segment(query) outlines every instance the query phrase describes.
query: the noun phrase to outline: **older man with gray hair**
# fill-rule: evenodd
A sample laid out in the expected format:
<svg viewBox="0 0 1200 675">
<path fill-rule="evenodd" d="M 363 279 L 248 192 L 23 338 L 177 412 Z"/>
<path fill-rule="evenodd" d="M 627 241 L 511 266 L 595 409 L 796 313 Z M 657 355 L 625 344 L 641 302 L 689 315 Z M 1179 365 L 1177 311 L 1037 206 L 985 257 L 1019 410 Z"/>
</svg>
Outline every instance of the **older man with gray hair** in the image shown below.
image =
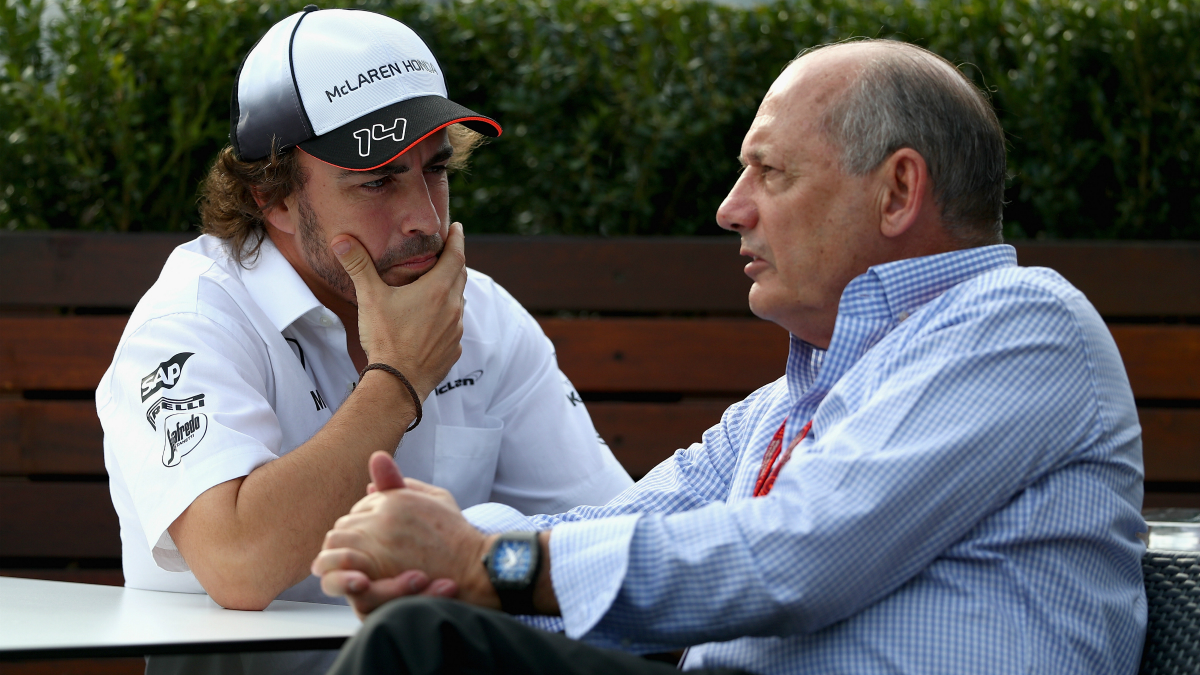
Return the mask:
<svg viewBox="0 0 1200 675">
<path fill-rule="evenodd" d="M 1104 323 L 1083 295 L 1051 270 L 1018 267 L 1014 250 L 1000 243 L 1005 170 L 1003 133 L 987 100 L 951 63 L 915 46 L 871 39 L 812 50 L 790 64 L 770 88 L 741 147 L 743 172 L 716 215 L 721 226 L 741 234 L 754 314 L 787 328 L 793 337 L 785 375 L 727 410 L 720 423 L 607 505 L 529 518 L 497 504 L 479 505 L 461 513 L 445 492 L 399 476 L 382 455 L 370 461 L 376 490 L 339 521 L 313 565 L 327 592 L 346 595 L 368 620 L 331 672 L 665 673 L 670 667 L 628 654 L 689 647 L 682 668 L 767 673 L 1135 673 L 1147 611 L 1140 571 L 1142 476 L 1140 429 L 1125 370 Z M 428 576 L 453 581 L 459 600 L 393 597 L 410 592 L 404 581 Z M 533 630 L 505 614 L 561 615 L 566 636 Z M 731 344 L 730 358 L 753 346 Z"/>
</svg>

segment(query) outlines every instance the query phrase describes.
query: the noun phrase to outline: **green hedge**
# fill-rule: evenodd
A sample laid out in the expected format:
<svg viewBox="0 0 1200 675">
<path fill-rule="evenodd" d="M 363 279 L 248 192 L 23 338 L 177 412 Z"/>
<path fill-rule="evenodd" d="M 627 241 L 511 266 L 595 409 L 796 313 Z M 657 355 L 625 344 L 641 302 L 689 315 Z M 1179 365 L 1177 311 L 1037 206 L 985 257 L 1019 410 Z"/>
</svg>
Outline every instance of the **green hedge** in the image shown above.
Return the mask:
<svg viewBox="0 0 1200 675">
<path fill-rule="evenodd" d="M 1012 237 L 1200 239 L 1200 4 L 1192 0 L 930 0 L 920 3 L 861 0 L 785 0 L 745 9 L 680 0 L 474 0 L 450 4 L 358 3 L 403 19 L 427 40 L 441 62 L 453 97 L 501 120 L 506 134 L 478 153 L 471 172 L 454 177 L 452 211 L 471 231 L 588 234 L 711 234 L 716 207 L 735 178 L 737 148 L 763 93 L 785 63 L 804 47 L 854 36 L 890 37 L 919 43 L 956 62 L 990 91 L 1009 137 L 1011 173 L 1005 231 Z M 195 223 L 194 190 L 216 150 L 226 142 L 229 89 L 240 58 L 267 27 L 306 2 L 64 0 L 59 17 L 44 16 L 40 0 L 6 0 L 0 10 L 0 228 L 72 228 L 125 231 L 186 229 Z"/>
</svg>

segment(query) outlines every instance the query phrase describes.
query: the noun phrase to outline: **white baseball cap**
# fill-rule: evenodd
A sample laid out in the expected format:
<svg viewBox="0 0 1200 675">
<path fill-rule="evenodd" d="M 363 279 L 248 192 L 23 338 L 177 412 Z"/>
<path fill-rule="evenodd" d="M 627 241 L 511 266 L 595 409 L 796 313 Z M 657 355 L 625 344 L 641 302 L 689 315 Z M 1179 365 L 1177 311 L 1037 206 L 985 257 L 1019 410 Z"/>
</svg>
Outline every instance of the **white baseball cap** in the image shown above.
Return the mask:
<svg viewBox="0 0 1200 675">
<path fill-rule="evenodd" d="M 324 162 L 349 170 L 371 170 L 387 164 L 432 133 L 457 122 L 487 136 L 500 136 L 500 124 L 449 100 L 441 68 L 425 43 L 408 26 L 388 17 L 367 11 L 339 9 L 321 10 L 311 5 L 274 25 L 247 54 L 235 80 L 231 105 L 231 143 L 236 157 L 247 162 L 269 157 L 273 143 L 280 150 L 296 146 Z"/>
</svg>

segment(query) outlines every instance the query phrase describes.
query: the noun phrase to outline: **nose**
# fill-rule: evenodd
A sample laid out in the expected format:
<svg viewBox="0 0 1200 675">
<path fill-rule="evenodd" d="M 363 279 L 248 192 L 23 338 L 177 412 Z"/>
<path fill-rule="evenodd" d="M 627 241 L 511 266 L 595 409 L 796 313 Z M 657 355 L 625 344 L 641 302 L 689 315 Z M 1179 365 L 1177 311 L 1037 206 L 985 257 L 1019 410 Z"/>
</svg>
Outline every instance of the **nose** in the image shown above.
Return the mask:
<svg viewBox="0 0 1200 675">
<path fill-rule="evenodd" d="M 721 228 L 737 232 L 748 230 L 756 226 L 758 217 L 757 208 L 752 197 L 749 182 L 750 171 L 743 171 L 735 184 L 718 209 L 716 216 L 717 223 Z"/>
<path fill-rule="evenodd" d="M 404 235 L 408 236 L 423 235 L 432 235 L 440 232 L 442 222 L 433 192 L 426 180 L 414 180 L 410 184 L 405 192 L 405 198 L 400 206 L 402 214 L 401 223 L 401 229 Z"/>
</svg>

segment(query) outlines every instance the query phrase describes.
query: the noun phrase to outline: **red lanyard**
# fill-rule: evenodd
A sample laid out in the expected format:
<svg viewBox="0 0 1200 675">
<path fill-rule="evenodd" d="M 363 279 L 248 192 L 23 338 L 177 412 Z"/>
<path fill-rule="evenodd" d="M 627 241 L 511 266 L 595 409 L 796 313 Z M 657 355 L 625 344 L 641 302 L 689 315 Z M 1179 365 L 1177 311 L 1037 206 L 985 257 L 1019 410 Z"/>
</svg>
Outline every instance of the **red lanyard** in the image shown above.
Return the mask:
<svg viewBox="0 0 1200 675">
<path fill-rule="evenodd" d="M 785 431 L 786 423 L 786 418 L 769 444 L 763 457 L 762 466 L 753 491 L 753 497 L 766 496 L 772 488 L 782 467 L 790 459 L 793 449 L 804 439 L 811 428 L 812 424 L 811 420 L 805 425 L 793 440 L 780 458 L 782 443 Z"/>
</svg>

